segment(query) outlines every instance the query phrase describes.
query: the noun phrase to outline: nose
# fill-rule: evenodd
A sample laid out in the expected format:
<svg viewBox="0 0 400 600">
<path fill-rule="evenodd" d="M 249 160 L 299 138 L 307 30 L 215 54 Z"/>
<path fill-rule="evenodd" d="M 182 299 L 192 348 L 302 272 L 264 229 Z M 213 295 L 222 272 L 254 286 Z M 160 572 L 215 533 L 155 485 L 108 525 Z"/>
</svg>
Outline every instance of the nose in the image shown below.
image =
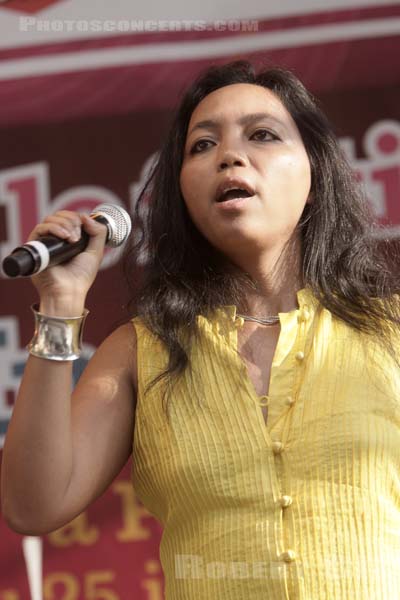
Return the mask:
<svg viewBox="0 0 400 600">
<path fill-rule="evenodd" d="M 221 157 L 218 162 L 218 170 L 221 171 L 227 168 L 234 166 L 246 166 L 247 160 L 243 154 L 236 150 L 226 150 Z"/>
</svg>

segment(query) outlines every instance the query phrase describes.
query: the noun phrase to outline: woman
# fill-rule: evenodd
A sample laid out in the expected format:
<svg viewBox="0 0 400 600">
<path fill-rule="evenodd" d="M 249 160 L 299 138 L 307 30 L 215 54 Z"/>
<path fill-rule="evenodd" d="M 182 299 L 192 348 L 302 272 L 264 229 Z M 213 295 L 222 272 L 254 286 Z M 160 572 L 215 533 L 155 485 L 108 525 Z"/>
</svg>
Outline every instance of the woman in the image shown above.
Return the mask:
<svg viewBox="0 0 400 600">
<path fill-rule="evenodd" d="M 137 495 L 164 526 L 160 555 L 166 579 L 166 597 L 173 599 L 377 599 L 400 596 L 400 479 L 400 384 L 397 328 L 400 321 L 397 276 L 373 237 L 373 222 L 327 121 L 301 83 L 289 72 L 275 68 L 256 74 L 249 63 L 241 61 L 209 69 L 187 91 L 137 208 L 137 220 L 142 222 L 143 236 L 126 249 L 127 276 L 141 263 L 141 274 L 131 278 L 136 317 L 110 335 L 96 351 L 70 398 L 71 363 L 46 355 L 34 337 L 4 449 L 2 476 L 3 512 L 13 530 L 38 535 L 66 524 L 104 491 L 123 466 L 133 449 L 133 482 Z M 72 240 L 79 238 L 81 225 L 91 237 L 88 249 L 65 265 L 55 267 L 31 278 L 40 296 L 41 317 L 50 332 L 54 322 L 73 330 L 65 316 L 76 317 L 75 335 L 84 320 L 85 297 L 98 271 L 104 244 L 104 227 L 82 214 L 59 211 L 33 229 L 30 239 L 49 233 Z"/>
</svg>

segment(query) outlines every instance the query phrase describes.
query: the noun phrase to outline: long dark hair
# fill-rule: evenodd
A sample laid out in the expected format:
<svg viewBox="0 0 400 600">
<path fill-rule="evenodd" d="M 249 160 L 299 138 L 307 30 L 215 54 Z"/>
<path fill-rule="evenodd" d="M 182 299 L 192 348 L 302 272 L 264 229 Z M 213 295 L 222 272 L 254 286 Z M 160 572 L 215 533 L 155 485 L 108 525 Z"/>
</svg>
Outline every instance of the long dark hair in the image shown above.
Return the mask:
<svg viewBox="0 0 400 600">
<path fill-rule="evenodd" d="M 125 249 L 123 265 L 131 295 L 131 306 L 136 314 L 142 317 L 149 329 L 165 344 L 169 357 L 168 368 L 153 381 L 152 386 L 164 377 L 169 384 L 190 366 L 188 352 L 191 342 L 199 333 L 195 317 L 200 314 L 206 315 L 221 305 L 246 306 L 246 295 L 252 284 L 249 275 L 241 272 L 205 239 L 192 222 L 181 193 L 179 179 L 189 121 L 196 106 L 210 93 L 224 86 L 239 83 L 260 85 L 274 92 L 289 112 L 298 127 L 311 165 L 313 203 L 307 203 L 296 229 L 302 243 L 301 272 L 304 287 L 310 287 L 321 306 L 359 332 L 376 337 L 397 361 L 392 335 L 393 329 L 400 324 L 399 291 L 399 277 L 390 256 L 390 246 L 377 242 L 377 225 L 329 122 L 313 97 L 290 71 L 280 68 L 268 68 L 257 73 L 251 62 L 243 60 L 209 68 L 198 77 L 186 92 L 176 113 L 155 165 L 147 180 L 135 208 L 135 235 Z M 179 333 L 185 331 L 185 342 Z M 145 251 L 147 260 L 141 265 Z"/>
</svg>

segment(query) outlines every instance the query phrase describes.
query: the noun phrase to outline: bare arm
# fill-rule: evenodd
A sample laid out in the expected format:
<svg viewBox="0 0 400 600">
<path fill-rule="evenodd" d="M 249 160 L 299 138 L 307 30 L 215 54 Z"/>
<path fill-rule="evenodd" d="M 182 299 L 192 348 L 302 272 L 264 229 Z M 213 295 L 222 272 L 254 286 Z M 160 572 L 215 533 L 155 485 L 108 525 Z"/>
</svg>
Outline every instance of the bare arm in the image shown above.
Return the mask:
<svg viewBox="0 0 400 600">
<path fill-rule="evenodd" d="M 87 366 L 71 397 L 72 377 L 72 364 L 67 361 L 58 361 L 30 356 L 27 363 L 6 438 L 3 454 L 1 476 L 1 497 L 3 514 L 10 527 L 21 533 L 38 534 L 49 532 L 68 522 L 103 492 L 120 470 L 130 454 L 133 436 L 135 407 L 136 341 L 133 325 L 129 323 L 118 329 L 103 342 Z M 104 226 L 83 213 L 61 210 L 47 217 L 32 230 L 28 241 L 50 234 L 71 242 L 78 240 L 83 230 L 90 236 L 86 248 L 71 260 L 36 273 L 30 278 L 40 297 L 40 311 L 47 316 L 62 316 L 79 317 L 82 313 L 88 292 L 97 274 L 102 259 L 107 232 Z"/>
<path fill-rule="evenodd" d="M 46 533 L 63 525 L 79 514 L 107 488 L 125 464 L 132 450 L 136 393 L 136 338 L 133 324 L 127 323 L 112 333 L 99 347 L 81 376 L 71 397 L 72 366 L 70 362 L 57 362 L 30 356 L 27 363 L 6 438 L 1 471 L 1 495 L 3 515 L 10 527 L 20 533 L 35 535 Z"/>
</svg>

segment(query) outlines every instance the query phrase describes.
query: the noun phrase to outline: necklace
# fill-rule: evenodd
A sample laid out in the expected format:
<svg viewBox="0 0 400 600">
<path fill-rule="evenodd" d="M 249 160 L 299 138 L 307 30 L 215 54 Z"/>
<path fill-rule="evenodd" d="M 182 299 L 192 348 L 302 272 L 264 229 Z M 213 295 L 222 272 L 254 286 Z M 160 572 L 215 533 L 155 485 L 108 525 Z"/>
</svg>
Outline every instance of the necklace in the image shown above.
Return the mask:
<svg viewBox="0 0 400 600">
<path fill-rule="evenodd" d="M 247 315 L 237 314 L 238 317 L 242 317 L 244 320 L 257 322 L 263 325 L 272 325 L 278 322 L 279 322 L 279 316 L 273 316 L 262 318 L 249 316 Z"/>
</svg>

